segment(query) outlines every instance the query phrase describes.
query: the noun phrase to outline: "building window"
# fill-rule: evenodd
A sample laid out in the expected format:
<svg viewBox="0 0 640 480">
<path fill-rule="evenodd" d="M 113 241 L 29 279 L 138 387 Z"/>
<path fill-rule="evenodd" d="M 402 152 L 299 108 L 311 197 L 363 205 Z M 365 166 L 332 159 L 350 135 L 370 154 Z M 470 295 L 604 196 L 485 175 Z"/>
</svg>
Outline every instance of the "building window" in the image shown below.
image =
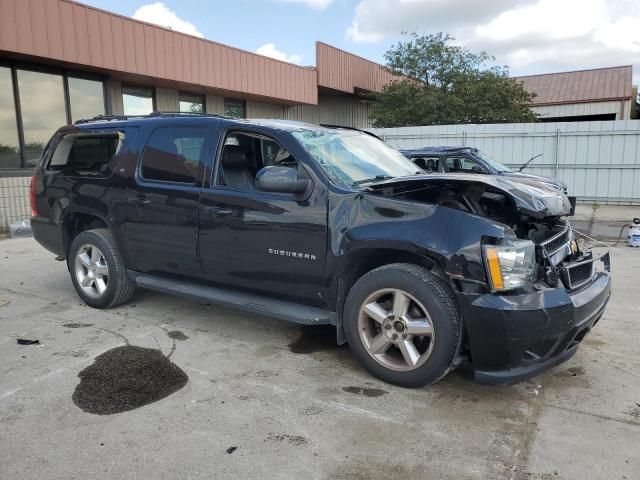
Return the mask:
<svg viewBox="0 0 640 480">
<path fill-rule="evenodd" d="M 74 122 L 81 119 L 92 118 L 96 116 L 105 114 L 104 87 L 101 81 L 72 77 L 68 77 L 68 81 L 69 97 L 71 113 L 71 121 Z"/>
<path fill-rule="evenodd" d="M 99 78 L 93 80 L 79 77 L 61 70 L 40 68 L 32 70 L 25 66 L 19 67 L 9 65 L 0 67 L 0 171 L 13 169 L 32 168 L 39 162 L 44 147 L 55 132 L 61 127 L 73 121 L 105 113 L 105 99 L 103 83 Z"/>
<path fill-rule="evenodd" d="M 225 115 L 230 117 L 237 118 L 246 118 L 246 103 L 244 100 L 236 99 L 230 99 L 224 98 L 224 109 Z"/>
<path fill-rule="evenodd" d="M 153 112 L 155 103 L 154 96 L 154 91 L 152 88 L 132 86 L 122 86 L 123 110 L 125 115 L 146 115 Z"/>
<path fill-rule="evenodd" d="M 19 96 L 22 121 L 24 144 L 23 148 L 24 166 L 28 168 L 34 167 L 38 162 L 46 144 L 56 130 L 67 123 L 67 118 L 63 78 L 62 75 L 52 74 L 26 70 L 17 70 Z"/>
<path fill-rule="evenodd" d="M 204 96 L 185 93 L 180 92 L 179 95 L 179 111 L 186 113 L 205 113 L 205 101 Z"/>
<path fill-rule="evenodd" d="M 19 144 L 15 105 L 14 92 L 11 68 L 0 67 L 0 169 L 15 169 L 21 167 L 20 149 Z"/>
</svg>

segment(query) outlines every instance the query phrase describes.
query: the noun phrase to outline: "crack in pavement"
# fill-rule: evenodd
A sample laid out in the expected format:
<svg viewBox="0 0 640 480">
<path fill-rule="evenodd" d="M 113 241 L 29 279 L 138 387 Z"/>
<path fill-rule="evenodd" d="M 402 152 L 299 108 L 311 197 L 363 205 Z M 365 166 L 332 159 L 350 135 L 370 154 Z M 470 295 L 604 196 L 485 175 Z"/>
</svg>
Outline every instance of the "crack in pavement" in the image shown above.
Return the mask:
<svg viewBox="0 0 640 480">
<path fill-rule="evenodd" d="M 562 406 L 551 403 L 546 403 L 545 401 L 545 406 L 568 412 L 589 416 L 609 421 L 613 421 L 624 424 L 640 427 L 640 421 L 636 421 L 622 418 L 617 418 L 610 416 L 593 412 L 589 412 Z"/>
</svg>

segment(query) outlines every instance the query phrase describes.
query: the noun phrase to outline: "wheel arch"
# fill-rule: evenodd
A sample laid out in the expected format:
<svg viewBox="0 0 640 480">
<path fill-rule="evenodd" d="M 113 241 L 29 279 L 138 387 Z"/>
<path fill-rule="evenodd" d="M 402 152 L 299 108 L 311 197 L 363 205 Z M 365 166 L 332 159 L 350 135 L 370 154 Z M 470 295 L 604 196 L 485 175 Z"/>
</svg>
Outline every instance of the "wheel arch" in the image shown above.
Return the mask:
<svg viewBox="0 0 640 480">
<path fill-rule="evenodd" d="M 87 230 L 98 228 L 110 228 L 110 224 L 105 217 L 94 212 L 74 211 L 66 214 L 62 220 L 62 227 L 63 243 L 65 255 L 68 257 L 69 251 L 74 238 L 80 233 Z"/>
<path fill-rule="evenodd" d="M 433 272 L 448 284 L 450 283 L 449 278 L 445 275 L 444 262 L 438 255 L 432 252 L 418 251 L 411 249 L 399 248 L 395 246 L 386 246 L 384 247 L 365 247 L 354 250 L 345 258 L 336 280 L 336 287 L 337 291 L 335 301 L 337 317 L 336 323 L 338 344 L 345 344 L 346 338 L 342 322 L 342 317 L 346 299 L 349 292 L 358 279 L 367 273 L 381 266 L 398 263 L 407 263 L 417 265 Z"/>
</svg>

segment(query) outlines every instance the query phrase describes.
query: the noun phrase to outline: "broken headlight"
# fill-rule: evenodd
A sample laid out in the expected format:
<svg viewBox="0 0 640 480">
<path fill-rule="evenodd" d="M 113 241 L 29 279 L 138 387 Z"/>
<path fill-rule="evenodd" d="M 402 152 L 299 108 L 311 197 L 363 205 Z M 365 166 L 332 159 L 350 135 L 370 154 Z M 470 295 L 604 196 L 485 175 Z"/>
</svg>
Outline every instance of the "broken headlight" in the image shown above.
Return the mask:
<svg viewBox="0 0 640 480">
<path fill-rule="evenodd" d="M 498 291 L 510 290 L 530 283 L 536 280 L 537 273 L 537 269 L 534 243 L 528 240 L 504 240 L 500 245 L 485 245 L 483 248 L 484 258 L 490 285 L 493 290 Z"/>
</svg>

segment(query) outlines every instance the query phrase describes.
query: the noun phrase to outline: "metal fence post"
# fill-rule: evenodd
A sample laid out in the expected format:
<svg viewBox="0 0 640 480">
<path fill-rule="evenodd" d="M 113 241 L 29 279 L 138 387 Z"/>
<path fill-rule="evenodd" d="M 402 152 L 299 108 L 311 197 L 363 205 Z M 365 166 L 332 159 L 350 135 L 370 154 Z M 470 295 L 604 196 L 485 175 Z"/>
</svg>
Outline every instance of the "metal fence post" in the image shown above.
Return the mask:
<svg viewBox="0 0 640 480">
<path fill-rule="evenodd" d="M 558 178 L 559 168 L 559 151 L 560 133 L 560 129 L 556 129 L 556 133 L 555 152 L 555 176 L 556 180 Z"/>
</svg>

